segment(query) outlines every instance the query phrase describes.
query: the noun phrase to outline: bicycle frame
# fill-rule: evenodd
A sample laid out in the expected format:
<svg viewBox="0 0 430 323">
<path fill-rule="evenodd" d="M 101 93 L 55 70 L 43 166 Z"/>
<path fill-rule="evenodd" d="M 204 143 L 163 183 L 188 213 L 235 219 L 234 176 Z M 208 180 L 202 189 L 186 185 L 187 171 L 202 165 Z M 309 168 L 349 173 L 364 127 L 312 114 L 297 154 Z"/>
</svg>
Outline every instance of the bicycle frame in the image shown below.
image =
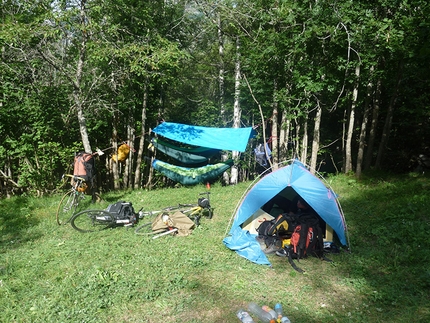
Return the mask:
<svg viewBox="0 0 430 323">
<path fill-rule="evenodd" d="M 84 178 L 73 175 L 68 174 L 64 174 L 61 178 L 70 177 L 71 179 L 71 184 L 72 188 L 64 195 L 60 201 L 57 209 L 56 218 L 58 225 L 65 224 L 69 223 L 71 218 L 75 212 L 81 200 L 85 199 L 85 189 L 79 189 L 85 186 L 86 182 Z"/>
</svg>

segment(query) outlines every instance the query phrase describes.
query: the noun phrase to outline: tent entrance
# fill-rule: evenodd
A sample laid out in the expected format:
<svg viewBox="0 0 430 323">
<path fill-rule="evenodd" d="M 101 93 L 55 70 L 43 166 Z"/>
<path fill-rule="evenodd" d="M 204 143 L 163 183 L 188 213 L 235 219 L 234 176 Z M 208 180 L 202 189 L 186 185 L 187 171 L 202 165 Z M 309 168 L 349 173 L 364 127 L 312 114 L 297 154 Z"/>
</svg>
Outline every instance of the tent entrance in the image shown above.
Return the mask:
<svg viewBox="0 0 430 323">
<path fill-rule="evenodd" d="M 270 220 L 275 218 L 281 214 L 291 212 L 296 214 L 298 210 L 297 205 L 298 199 L 306 200 L 297 193 L 292 187 L 288 186 L 268 201 L 241 225 L 242 229 L 248 230 L 252 234 L 259 234 L 256 230 L 261 223 L 266 220 Z M 324 240 L 327 241 L 333 242 L 334 236 L 333 230 L 321 217 L 314 209 L 311 210 L 317 215 L 320 220 L 320 224 L 321 228 L 324 233 Z"/>
</svg>

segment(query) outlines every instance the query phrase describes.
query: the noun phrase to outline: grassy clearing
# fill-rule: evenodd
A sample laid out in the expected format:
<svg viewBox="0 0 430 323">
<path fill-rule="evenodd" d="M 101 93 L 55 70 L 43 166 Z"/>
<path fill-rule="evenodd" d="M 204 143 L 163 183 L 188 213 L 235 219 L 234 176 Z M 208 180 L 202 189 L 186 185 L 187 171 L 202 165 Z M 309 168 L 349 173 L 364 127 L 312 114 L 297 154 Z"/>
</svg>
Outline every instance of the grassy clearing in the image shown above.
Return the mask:
<svg viewBox="0 0 430 323">
<path fill-rule="evenodd" d="M 165 237 L 155 240 L 148 237 L 135 235 L 133 230 L 118 228 L 94 234 L 82 234 L 72 229 L 70 225 L 59 227 L 55 221 L 55 212 L 60 196 L 41 198 L 21 197 L 0 201 L 0 322 L 238 322 L 235 313 L 250 302 L 272 305 L 280 301 L 291 322 L 429 322 L 430 246 L 428 235 L 430 228 L 430 178 L 413 176 L 395 177 L 383 176 L 379 174 L 359 181 L 347 176 L 328 178 L 340 198 L 349 228 L 352 252 L 333 256 L 334 263 L 323 262 L 312 258 L 301 261 L 301 265 L 307 272 L 302 275 L 295 272 L 282 257 L 270 256 L 273 268 L 254 264 L 238 256 L 223 245 L 222 240 L 232 213 L 249 183 L 242 183 L 233 187 L 214 185 L 211 189 L 211 199 L 215 214 L 213 220 L 203 219 L 200 227 L 187 237 Z M 102 208 L 118 200 L 132 201 L 136 208 L 154 209 L 182 202 L 196 202 L 198 193 L 205 190 L 204 186 L 149 191 L 116 192 L 103 195 Z"/>
</svg>

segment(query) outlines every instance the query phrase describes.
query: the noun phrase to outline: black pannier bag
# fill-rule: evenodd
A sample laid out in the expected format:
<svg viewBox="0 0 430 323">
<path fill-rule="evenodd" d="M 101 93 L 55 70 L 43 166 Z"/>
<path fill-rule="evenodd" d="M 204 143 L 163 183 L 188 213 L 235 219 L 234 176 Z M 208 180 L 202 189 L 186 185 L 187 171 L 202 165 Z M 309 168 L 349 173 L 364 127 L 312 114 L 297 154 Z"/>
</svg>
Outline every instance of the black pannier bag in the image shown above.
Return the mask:
<svg viewBox="0 0 430 323">
<path fill-rule="evenodd" d="M 131 202 L 119 201 L 115 203 L 110 205 L 106 208 L 106 211 L 114 215 L 115 220 L 129 220 L 129 223 L 137 224 L 137 217 Z"/>
</svg>

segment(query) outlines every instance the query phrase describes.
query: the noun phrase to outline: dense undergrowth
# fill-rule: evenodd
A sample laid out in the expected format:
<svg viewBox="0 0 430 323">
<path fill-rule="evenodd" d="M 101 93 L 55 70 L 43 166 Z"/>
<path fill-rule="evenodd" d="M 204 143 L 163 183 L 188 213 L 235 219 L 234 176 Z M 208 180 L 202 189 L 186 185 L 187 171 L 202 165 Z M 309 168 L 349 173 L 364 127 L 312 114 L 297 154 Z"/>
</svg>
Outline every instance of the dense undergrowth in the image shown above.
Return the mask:
<svg viewBox="0 0 430 323">
<path fill-rule="evenodd" d="M 291 322 L 430 322 L 430 261 L 428 233 L 430 229 L 430 181 L 429 177 L 412 175 L 398 176 L 373 174 L 360 180 L 343 175 L 327 178 L 338 195 L 348 224 L 351 252 L 331 256 L 333 263 L 322 262 L 314 258 L 302 260 L 299 265 L 307 271 L 302 275 L 294 271 L 283 258 L 269 255 L 273 268 L 254 264 L 238 256 L 223 245 L 222 241 L 234 209 L 249 183 L 226 187 L 214 184 L 211 189 L 211 203 L 216 210 L 213 219 L 203 219 L 200 226 L 188 237 L 165 237 L 153 240 L 149 237 L 135 235 L 133 230 L 118 228 L 93 234 L 81 234 L 68 226 L 58 226 L 55 221 L 55 212 L 60 196 L 39 198 L 21 197 L 0 200 L 0 322 L 239 322 L 234 314 L 250 302 L 271 305 L 280 302 Z M 100 209 L 118 200 L 132 201 L 136 208 L 155 209 L 180 202 L 195 202 L 199 192 L 206 190 L 203 185 L 190 188 L 175 188 L 162 190 L 113 192 L 104 194 Z"/>
</svg>

